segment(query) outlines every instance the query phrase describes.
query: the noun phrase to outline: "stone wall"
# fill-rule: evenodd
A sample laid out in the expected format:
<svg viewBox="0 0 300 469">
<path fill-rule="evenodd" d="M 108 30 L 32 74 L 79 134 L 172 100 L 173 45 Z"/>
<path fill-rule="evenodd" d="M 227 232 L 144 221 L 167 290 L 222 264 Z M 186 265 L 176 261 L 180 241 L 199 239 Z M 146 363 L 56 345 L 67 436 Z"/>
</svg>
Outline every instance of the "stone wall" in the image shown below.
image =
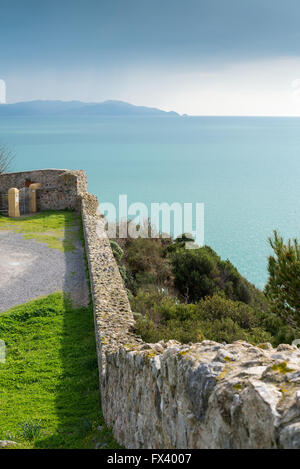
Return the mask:
<svg viewBox="0 0 300 469">
<path fill-rule="evenodd" d="M 117 440 L 129 448 L 300 448 L 300 352 L 296 347 L 281 345 L 274 350 L 269 343 L 256 346 L 240 341 L 226 345 L 209 341 L 185 346 L 174 341 L 147 344 L 134 335 L 134 320 L 123 283 L 109 244 L 109 240 L 105 237 L 103 220 L 97 213 L 97 198 L 87 194 L 82 197 L 82 214 L 94 307 L 95 326 L 98 352 L 103 413 L 107 424 L 111 427 Z"/>
<path fill-rule="evenodd" d="M 37 183 L 41 183 L 41 188 L 37 190 L 37 210 L 61 210 L 65 209 L 80 210 L 79 195 L 87 191 L 87 185 L 86 174 L 83 170 L 76 171 L 53 169 L 47 169 L 41 170 L 11 173 L 0 175 L 0 193 L 6 193 L 12 187 L 19 189 L 24 188 L 26 180 Z"/>
</svg>

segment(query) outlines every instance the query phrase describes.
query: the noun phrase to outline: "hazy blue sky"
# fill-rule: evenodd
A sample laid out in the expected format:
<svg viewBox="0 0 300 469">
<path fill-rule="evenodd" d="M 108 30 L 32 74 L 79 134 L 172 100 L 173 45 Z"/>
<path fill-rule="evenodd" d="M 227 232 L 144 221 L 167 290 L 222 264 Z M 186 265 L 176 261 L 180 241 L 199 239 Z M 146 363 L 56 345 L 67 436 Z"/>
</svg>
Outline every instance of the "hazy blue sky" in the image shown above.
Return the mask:
<svg viewBox="0 0 300 469">
<path fill-rule="evenodd" d="M 149 105 L 191 114 L 209 114 L 300 115 L 300 0 L 50 0 L 0 0 L 0 78 L 5 80 L 7 87 L 7 102 L 36 99 L 76 99 L 90 101 L 101 101 L 107 99 L 121 99 L 137 104 Z"/>
</svg>

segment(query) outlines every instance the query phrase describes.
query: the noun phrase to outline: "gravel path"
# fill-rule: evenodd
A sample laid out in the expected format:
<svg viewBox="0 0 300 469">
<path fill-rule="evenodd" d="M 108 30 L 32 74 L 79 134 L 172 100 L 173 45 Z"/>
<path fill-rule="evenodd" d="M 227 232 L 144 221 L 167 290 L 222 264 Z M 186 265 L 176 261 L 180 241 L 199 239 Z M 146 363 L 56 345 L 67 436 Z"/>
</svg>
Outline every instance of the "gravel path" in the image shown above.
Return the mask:
<svg viewBox="0 0 300 469">
<path fill-rule="evenodd" d="M 89 301 L 89 293 L 85 270 L 85 265 L 83 257 L 83 247 L 78 243 L 75 250 L 68 252 L 62 252 L 56 249 L 49 248 L 47 244 L 41 243 L 31 239 L 26 240 L 21 233 L 16 233 L 12 231 L 0 231 L 0 312 L 3 312 L 15 305 L 19 305 L 36 298 L 47 295 L 60 290 L 70 294 L 74 305 L 87 305 Z"/>
</svg>

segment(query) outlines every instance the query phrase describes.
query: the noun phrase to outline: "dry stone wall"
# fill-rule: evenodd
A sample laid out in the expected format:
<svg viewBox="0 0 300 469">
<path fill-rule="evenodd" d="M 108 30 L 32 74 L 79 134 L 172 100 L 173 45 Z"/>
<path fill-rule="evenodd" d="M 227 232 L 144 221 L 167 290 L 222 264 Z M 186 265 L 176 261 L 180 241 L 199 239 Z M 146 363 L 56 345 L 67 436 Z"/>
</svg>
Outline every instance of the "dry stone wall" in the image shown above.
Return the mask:
<svg viewBox="0 0 300 469">
<path fill-rule="evenodd" d="M 87 194 L 82 199 L 82 214 L 94 307 L 96 336 L 98 352 L 103 413 L 107 423 L 112 429 L 117 440 L 129 448 L 300 448 L 300 349 L 284 344 L 275 349 L 269 344 L 253 345 L 240 341 L 227 345 L 209 341 L 185 346 L 174 341 L 147 344 L 134 335 L 134 320 L 123 283 L 104 231 L 103 219 L 97 212 L 97 199 Z"/>
<path fill-rule="evenodd" d="M 11 188 L 23 189 L 27 180 L 36 183 L 41 183 L 41 188 L 37 190 L 37 210 L 61 210 L 65 209 L 80 210 L 79 195 L 87 191 L 87 184 L 86 173 L 82 170 L 77 171 L 53 169 L 39 170 L 4 174 L 0 175 L 0 191 L 3 195 Z"/>
</svg>

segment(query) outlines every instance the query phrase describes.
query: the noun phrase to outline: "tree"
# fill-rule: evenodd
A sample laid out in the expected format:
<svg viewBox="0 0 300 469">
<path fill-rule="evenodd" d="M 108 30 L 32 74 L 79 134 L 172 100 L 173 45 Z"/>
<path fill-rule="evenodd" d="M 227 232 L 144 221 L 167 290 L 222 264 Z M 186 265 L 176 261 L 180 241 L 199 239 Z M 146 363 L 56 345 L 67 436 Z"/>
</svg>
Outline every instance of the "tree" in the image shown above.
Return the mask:
<svg viewBox="0 0 300 469">
<path fill-rule="evenodd" d="M 11 164 L 14 157 L 14 156 L 10 150 L 6 147 L 4 145 L 0 145 L 0 174 L 6 173 Z"/>
<path fill-rule="evenodd" d="M 218 257 L 212 253 L 209 248 L 204 247 L 199 249 L 193 250 L 180 249 L 175 251 L 171 258 L 175 279 L 175 286 L 180 293 L 184 296 L 188 302 L 196 302 L 200 299 L 206 296 L 212 296 L 216 291 L 219 281 Z"/>
<path fill-rule="evenodd" d="M 269 256 L 268 263 L 269 278 L 265 290 L 267 295 L 271 301 L 273 311 L 285 319 L 288 324 L 293 325 L 300 325 L 300 247 L 297 240 L 288 240 L 288 244 L 284 244 L 283 238 L 279 236 L 275 230 L 273 238 L 269 238 L 270 244 L 274 252 L 274 255 Z"/>
<path fill-rule="evenodd" d="M 206 246 L 196 249 L 187 249 L 175 243 L 175 250 L 169 252 L 175 278 L 175 286 L 181 295 L 185 297 L 187 302 L 197 302 L 201 299 L 221 292 L 229 299 L 236 301 L 241 301 L 247 304 L 263 306 L 263 294 L 259 291 L 245 279 L 231 263 L 229 260 L 223 261 L 212 248 Z"/>
</svg>

